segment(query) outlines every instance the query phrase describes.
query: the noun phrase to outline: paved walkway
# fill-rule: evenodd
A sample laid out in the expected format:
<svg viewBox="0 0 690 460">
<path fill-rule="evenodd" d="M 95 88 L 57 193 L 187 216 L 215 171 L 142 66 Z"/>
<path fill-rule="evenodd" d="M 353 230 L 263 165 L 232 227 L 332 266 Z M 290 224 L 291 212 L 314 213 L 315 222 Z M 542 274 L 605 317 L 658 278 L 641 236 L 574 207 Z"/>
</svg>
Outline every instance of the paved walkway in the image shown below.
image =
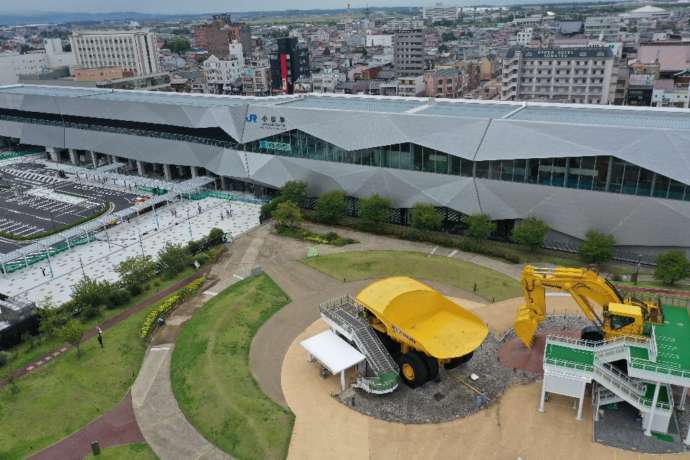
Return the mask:
<svg viewBox="0 0 690 460">
<path fill-rule="evenodd" d="M 170 379 L 170 364 L 174 344 L 153 346 L 149 349 L 139 374 L 132 388 L 132 401 L 136 419 L 147 442 L 160 459 L 230 459 L 231 457 L 217 448 L 200 435 L 186 419 L 180 409 L 172 391 Z"/>
<path fill-rule="evenodd" d="M 131 394 L 128 392 L 124 399 L 116 406 L 108 412 L 91 423 L 81 430 L 64 439 L 29 458 L 33 460 L 81 460 L 91 453 L 90 444 L 95 441 L 99 442 L 101 449 L 124 444 L 144 442 L 144 438 L 137 424 L 132 407 Z"/>
</svg>

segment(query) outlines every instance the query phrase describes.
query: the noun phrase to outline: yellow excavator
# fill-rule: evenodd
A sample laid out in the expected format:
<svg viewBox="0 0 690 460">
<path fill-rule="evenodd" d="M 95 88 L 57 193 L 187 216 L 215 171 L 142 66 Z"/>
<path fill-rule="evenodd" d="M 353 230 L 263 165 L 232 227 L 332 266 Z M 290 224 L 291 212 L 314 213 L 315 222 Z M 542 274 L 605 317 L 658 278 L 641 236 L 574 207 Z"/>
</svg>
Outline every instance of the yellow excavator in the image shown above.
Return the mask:
<svg viewBox="0 0 690 460">
<path fill-rule="evenodd" d="M 539 325 L 546 317 L 546 289 L 554 289 L 564 291 L 570 294 L 586 316 L 593 324 L 584 328 L 581 332 L 581 339 L 599 341 L 605 338 L 620 336 L 645 336 L 648 323 L 663 324 L 663 311 L 659 302 L 648 302 L 622 296 L 613 284 L 592 270 L 567 267 L 545 268 L 528 265 L 522 271 L 522 283 L 525 301 L 518 311 L 514 326 L 516 334 L 527 347 L 531 347 L 534 336 Z"/>
</svg>

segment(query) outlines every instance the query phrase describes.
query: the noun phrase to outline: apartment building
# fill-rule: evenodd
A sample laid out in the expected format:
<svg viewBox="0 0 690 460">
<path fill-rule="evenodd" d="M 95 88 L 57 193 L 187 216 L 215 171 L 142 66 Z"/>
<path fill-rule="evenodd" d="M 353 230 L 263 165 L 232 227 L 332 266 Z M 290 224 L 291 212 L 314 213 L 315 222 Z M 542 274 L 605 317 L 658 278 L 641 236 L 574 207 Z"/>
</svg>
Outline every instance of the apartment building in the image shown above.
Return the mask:
<svg viewBox="0 0 690 460">
<path fill-rule="evenodd" d="M 422 29 L 410 29 L 408 30 L 402 30 L 395 33 L 393 41 L 394 49 L 394 66 L 397 76 L 401 77 L 422 75 L 425 68 L 424 61 L 424 34 Z"/>
<path fill-rule="evenodd" d="M 159 55 L 156 34 L 147 30 L 114 30 L 110 31 L 74 31 L 70 40 L 77 67 L 88 68 L 121 67 L 126 71 L 130 71 L 139 76 L 160 73 Z"/>
<path fill-rule="evenodd" d="M 609 48 L 546 48 L 537 49 L 521 48 L 513 48 L 508 51 L 503 62 L 501 93 L 501 100 L 537 100 L 591 104 L 605 104 L 610 103 L 612 75 L 614 60 L 612 52 Z"/>
<path fill-rule="evenodd" d="M 271 69 L 267 59 L 259 56 L 255 56 L 250 59 L 248 65 L 242 70 L 242 90 L 244 95 L 255 96 L 267 96 L 271 94 Z"/>
<path fill-rule="evenodd" d="M 444 21 L 453 21 L 457 20 L 459 11 L 458 7 L 452 6 L 445 6 L 441 3 L 437 3 L 436 5 L 429 7 L 423 7 L 423 19 L 432 21 L 432 23 Z"/>
<path fill-rule="evenodd" d="M 622 25 L 622 21 L 620 17 L 611 15 L 613 16 L 594 16 L 586 18 L 584 26 L 585 35 L 590 38 L 605 41 L 616 41 L 621 30 Z"/>
</svg>

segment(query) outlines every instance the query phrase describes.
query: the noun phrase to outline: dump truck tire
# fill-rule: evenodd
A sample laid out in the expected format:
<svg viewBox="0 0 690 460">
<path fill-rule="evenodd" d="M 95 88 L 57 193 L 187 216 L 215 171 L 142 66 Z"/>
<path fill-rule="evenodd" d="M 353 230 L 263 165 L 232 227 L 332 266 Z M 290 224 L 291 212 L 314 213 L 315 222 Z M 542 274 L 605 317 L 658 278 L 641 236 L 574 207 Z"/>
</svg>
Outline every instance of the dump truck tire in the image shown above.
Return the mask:
<svg viewBox="0 0 690 460">
<path fill-rule="evenodd" d="M 581 331 L 581 339 L 591 341 L 601 341 L 605 338 L 602 330 L 596 326 L 585 326 Z"/>
<path fill-rule="evenodd" d="M 473 352 L 471 352 L 467 354 L 460 357 L 454 358 L 444 364 L 444 368 L 447 369 L 453 369 L 467 362 L 472 358 L 473 354 Z"/>
<path fill-rule="evenodd" d="M 415 351 L 411 351 L 402 355 L 400 359 L 400 374 L 402 379 L 409 387 L 414 388 L 421 386 L 429 380 L 429 372 L 424 357 Z"/>
<path fill-rule="evenodd" d="M 439 371 L 439 365 L 437 359 L 427 355 L 424 355 L 425 363 L 427 367 L 428 373 L 428 380 L 434 380 L 438 377 Z"/>
</svg>

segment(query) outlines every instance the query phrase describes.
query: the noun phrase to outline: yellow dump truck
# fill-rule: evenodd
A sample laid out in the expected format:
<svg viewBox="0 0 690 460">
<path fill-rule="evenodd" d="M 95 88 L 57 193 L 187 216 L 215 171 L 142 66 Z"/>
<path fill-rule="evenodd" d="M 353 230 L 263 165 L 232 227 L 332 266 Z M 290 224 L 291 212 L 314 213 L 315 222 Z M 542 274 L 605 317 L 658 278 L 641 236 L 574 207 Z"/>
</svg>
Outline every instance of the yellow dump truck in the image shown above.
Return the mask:
<svg viewBox="0 0 690 460">
<path fill-rule="evenodd" d="M 399 365 L 401 378 L 411 387 L 417 387 L 438 376 L 439 364 L 450 369 L 468 361 L 487 336 L 488 328 L 480 318 L 427 285 L 408 277 L 390 277 L 375 282 L 364 289 L 357 295 L 356 300 L 361 307 L 370 327 L 374 329 L 387 350 Z"/>
</svg>

